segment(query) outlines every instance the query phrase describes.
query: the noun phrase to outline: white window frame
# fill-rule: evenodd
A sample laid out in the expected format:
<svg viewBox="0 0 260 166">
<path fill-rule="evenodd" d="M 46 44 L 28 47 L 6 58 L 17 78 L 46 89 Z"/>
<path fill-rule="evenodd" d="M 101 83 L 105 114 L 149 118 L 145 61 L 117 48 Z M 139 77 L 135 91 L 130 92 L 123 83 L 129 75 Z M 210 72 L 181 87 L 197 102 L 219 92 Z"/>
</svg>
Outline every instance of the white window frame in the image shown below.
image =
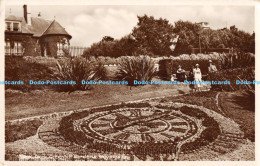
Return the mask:
<svg viewBox="0 0 260 166">
<path fill-rule="evenodd" d="M 18 23 L 18 31 L 16 32 L 21 32 L 21 22 L 17 21 L 6 21 L 5 24 L 5 29 L 8 31 L 14 31 L 14 25 L 13 27 L 14 23 Z M 7 29 L 7 23 L 10 23 L 10 30 Z"/>
<path fill-rule="evenodd" d="M 57 42 L 57 54 L 58 56 L 62 56 L 63 54 L 63 46 L 62 42 Z"/>
<path fill-rule="evenodd" d="M 20 41 L 12 41 L 14 42 L 14 46 L 15 47 L 11 48 L 11 42 L 9 41 L 5 41 L 5 55 L 11 55 L 22 56 L 24 51 L 23 49 L 22 42 Z"/>
</svg>

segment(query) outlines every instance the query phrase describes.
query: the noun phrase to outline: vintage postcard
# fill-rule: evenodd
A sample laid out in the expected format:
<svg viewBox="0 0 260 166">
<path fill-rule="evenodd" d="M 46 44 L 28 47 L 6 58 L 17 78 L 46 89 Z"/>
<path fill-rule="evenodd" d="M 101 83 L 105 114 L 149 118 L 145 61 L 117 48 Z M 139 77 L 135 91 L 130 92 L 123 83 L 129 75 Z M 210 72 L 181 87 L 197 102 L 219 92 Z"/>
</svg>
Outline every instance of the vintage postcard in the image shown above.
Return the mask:
<svg viewBox="0 0 260 166">
<path fill-rule="evenodd" d="M 256 42 L 260 23 L 256 19 L 259 12 L 259 3 L 255 1 L 218 1 L 157 1 L 74 1 L 5 1 L 1 0 L 1 76 L 0 80 L 1 96 L 1 164 L 6 165 L 82 165 L 174 165 L 213 165 L 257 165 L 258 150 L 256 146 L 257 128 L 257 90 L 260 80 L 257 76 L 257 53 Z"/>
</svg>

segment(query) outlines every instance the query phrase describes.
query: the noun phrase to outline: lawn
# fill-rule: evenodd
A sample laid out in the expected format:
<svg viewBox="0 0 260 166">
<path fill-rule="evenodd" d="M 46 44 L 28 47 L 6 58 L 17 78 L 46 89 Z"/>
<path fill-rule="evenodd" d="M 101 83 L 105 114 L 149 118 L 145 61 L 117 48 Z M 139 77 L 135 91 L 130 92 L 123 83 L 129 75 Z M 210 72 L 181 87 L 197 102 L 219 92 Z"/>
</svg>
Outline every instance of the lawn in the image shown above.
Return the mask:
<svg viewBox="0 0 260 166">
<path fill-rule="evenodd" d="M 186 93 L 190 90 L 188 86 L 184 85 L 150 85 L 134 87 L 123 85 L 92 85 L 91 90 L 83 91 L 63 92 L 59 92 L 54 86 L 48 85 L 28 85 L 29 80 L 39 81 L 40 80 L 53 80 L 58 81 L 52 77 L 56 62 L 62 59 L 45 58 L 43 57 L 10 57 L 6 59 L 5 73 L 6 71 L 6 80 L 24 80 L 26 85 L 12 85 L 6 86 L 5 97 L 5 106 L 6 120 L 16 119 L 46 114 L 56 112 L 62 112 L 90 107 L 117 103 L 134 100 L 139 100 L 145 98 L 152 98 Z M 108 78 L 112 79 L 116 76 L 117 66 L 106 66 L 108 73 Z M 152 79 L 156 81 L 160 79 L 156 78 Z"/>
<path fill-rule="evenodd" d="M 214 91 L 197 93 L 190 94 L 186 94 L 181 96 L 171 97 L 162 100 L 168 101 L 170 100 L 172 101 L 190 104 L 201 106 L 215 111 L 233 120 L 237 123 L 238 123 L 241 129 L 244 133 L 244 137 L 248 139 L 253 142 L 255 141 L 255 94 L 249 91 L 241 90 L 240 91 L 232 92 L 220 92 L 220 94 L 218 98 L 218 106 L 216 103 L 216 96 L 218 92 Z"/>
<path fill-rule="evenodd" d="M 245 134 L 245 137 L 249 139 L 253 142 L 255 141 L 255 94 L 252 93 L 247 91 L 240 91 L 236 92 L 225 92 L 221 93 L 220 98 L 220 105 L 225 114 L 232 119 L 237 123 L 241 126 L 240 127 Z"/>
<path fill-rule="evenodd" d="M 93 85 L 93 89 L 86 91 L 77 91 L 69 93 L 67 92 L 58 92 L 51 90 L 47 89 L 41 90 L 33 90 L 29 92 L 22 92 L 18 90 L 13 90 L 9 89 L 5 91 L 5 114 L 6 120 L 10 120 L 46 114 L 56 112 L 62 112 L 96 106 L 100 106 L 110 104 L 114 104 L 127 101 L 138 100 L 146 98 L 150 98 L 166 96 L 188 93 L 190 90 L 188 86 L 184 85 L 149 85 L 134 87 L 123 85 Z"/>
</svg>

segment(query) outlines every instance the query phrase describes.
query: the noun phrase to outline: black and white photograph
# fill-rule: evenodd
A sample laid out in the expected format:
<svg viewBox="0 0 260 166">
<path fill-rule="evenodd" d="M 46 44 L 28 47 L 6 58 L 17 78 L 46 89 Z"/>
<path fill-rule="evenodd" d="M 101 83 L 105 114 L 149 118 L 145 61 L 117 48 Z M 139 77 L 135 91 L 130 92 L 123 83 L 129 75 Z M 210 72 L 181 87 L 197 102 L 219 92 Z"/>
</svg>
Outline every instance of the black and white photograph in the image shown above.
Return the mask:
<svg viewBox="0 0 260 166">
<path fill-rule="evenodd" d="M 98 4 L 86 3 L 46 3 L 40 0 L 35 2 L 25 1 L 1 1 L 1 50 L 1 60 L 4 64 L 1 68 L 0 86 L 3 90 L 4 103 L 1 114 L 4 131 L 0 133 L 3 139 L 3 165 L 9 165 L 13 162 L 34 161 L 36 165 L 46 161 L 81 161 L 87 165 L 89 161 L 146 161 L 162 161 L 158 164 L 171 164 L 187 161 L 217 161 L 237 161 L 237 165 L 244 165 L 240 161 L 246 161 L 245 165 L 256 165 L 257 151 L 255 144 L 257 123 L 255 114 L 257 106 L 257 95 L 256 90 L 260 83 L 260 79 L 256 77 L 256 17 L 258 1 L 240 2 L 214 4 L 206 3 L 175 4 L 168 1 L 156 1 L 141 3 L 111 3 L 106 2 Z"/>
</svg>

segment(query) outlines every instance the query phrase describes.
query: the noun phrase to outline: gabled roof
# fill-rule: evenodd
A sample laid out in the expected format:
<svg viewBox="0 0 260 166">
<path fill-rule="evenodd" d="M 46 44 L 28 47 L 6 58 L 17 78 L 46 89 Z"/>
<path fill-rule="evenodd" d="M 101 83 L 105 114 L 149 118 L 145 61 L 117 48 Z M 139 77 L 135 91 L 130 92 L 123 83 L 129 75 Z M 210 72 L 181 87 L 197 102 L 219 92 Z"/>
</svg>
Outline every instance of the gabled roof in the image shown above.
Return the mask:
<svg viewBox="0 0 260 166">
<path fill-rule="evenodd" d="M 71 38 L 71 34 L 70 36 L 66 31 L 57 21 L 53 20 L 48 20 L 38 17 L 31 17 L 31 25 L 28 25 L 25 20 L 24 17 L 19 17 L 12 15 L 10 15 L 4 20 L 9 21 L 17 21 L 21 22 L 21 25 L 22 33 L 28 33 L 33 34 L 34 37 L 40 37 L 44 35 L 65 35 Z"/>
<path fill-rule="evenodd" d="M 49 27 L 47 29 L 43 34 L 42 36 L 47 35 L 56 35 L 56 34 L 69 36 L 71 39 L 71 35 L 70 35 L 66 32 L 65 28 L 64 28 L 55 20 L 53 20 Z"/>
<path fill-rule="evenodd" d="M 34 35 L 33 36 L 37 37 L 41 37 L 44 32 L 50 25 L 52 21 L 50 20 L 46 20 L 42 18 L 39 18 L 31 17 L 31 26 L 29 26 L 30 31 L 33 32 Z"/>
</svg>

